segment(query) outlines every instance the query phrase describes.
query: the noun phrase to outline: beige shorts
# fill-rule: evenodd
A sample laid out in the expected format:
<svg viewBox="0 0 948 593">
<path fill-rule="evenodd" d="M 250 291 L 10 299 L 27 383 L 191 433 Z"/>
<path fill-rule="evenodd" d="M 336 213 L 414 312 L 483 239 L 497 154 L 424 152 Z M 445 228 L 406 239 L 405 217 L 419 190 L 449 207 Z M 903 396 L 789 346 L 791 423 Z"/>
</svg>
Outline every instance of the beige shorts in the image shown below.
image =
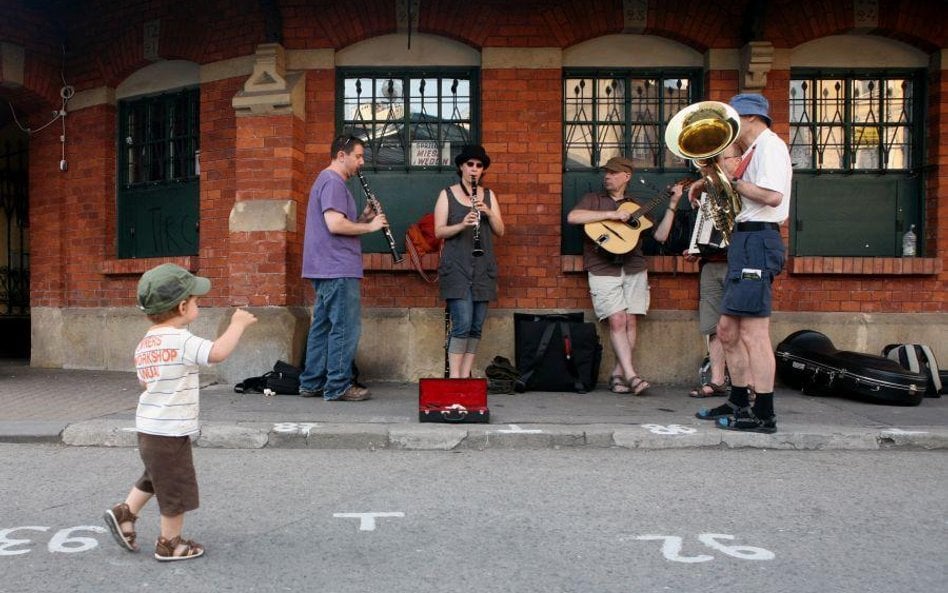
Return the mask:
<svg viewBox="0 0 948 593">
<path fill-rule="evenodd" d="M 588 274 L 588 278 L 593 307 L 597 318 L 601 321 L 618 312 L 625 311 L 630 314 L 643 315 L 647 313 L 650 302 L 650 292 L 648 283 L 647 270 L 630 275 L 622 272 L 620 276 L 605 276 Z"/>
</svg>

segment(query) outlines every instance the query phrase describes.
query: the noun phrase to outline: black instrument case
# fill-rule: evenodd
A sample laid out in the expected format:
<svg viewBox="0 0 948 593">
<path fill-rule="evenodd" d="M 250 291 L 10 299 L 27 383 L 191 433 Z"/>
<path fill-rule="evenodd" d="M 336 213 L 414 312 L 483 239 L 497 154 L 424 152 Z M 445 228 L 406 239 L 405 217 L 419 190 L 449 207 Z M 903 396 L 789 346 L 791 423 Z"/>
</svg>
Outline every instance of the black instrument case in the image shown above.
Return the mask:
<svg viewBox="0 0 948 593">
<path fill-rule="evenodd" d="M 809 395 L 846 397 L 881 404 L 907 406 L 918 406 L 924 397 L 927 381 L 924 375 L 907 370 L 893 360 L 877 355 L 838 350 L 827 336 L 814 330 L 801 330 L 788 335 L 777 347 L 775 353 L 778 379 L 786 385 Z"/>
</svg>

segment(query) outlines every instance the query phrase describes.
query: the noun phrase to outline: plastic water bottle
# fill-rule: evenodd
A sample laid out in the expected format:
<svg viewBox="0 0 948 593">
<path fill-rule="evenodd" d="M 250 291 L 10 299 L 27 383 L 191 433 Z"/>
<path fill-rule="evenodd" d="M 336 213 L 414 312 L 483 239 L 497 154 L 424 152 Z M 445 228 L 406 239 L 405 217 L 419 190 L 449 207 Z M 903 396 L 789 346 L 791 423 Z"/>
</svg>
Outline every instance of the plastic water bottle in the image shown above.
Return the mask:
<svg viewBox="0 0 948 593">
<path fill-rule="evenodd" d="M 902 247 L 902 257 L 914 257 L 916 254 L 916 250 L 917 238 L 914 232 L 915 226 L 913 223 L 908 231 L 907 230 L 903 236 Z"/>
</svg>

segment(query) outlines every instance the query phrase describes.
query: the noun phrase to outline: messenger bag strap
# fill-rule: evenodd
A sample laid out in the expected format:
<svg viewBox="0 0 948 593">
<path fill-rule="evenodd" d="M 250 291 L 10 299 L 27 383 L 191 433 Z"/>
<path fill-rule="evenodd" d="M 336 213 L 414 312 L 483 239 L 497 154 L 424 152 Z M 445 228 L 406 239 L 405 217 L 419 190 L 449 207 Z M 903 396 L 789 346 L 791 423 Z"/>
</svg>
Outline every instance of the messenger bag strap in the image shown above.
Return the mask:
<svg viewBox="0 0 948 593">
<path fill-rule="evenodd" d="M 521 375 L 518 382 L 523 389 L 527 388 L 530 379 L 536 370 L 539 363 L 543 358 L 549 346 L 556 324 L 552 322 L 548 322 L 541 337 L 538 347 L 531 360 L 527 363 L 526 368 L 521 370 Z"/>
<path fill-rule="evenodd" d="M 568 322 L 564 321 L 560 323 L 561 333 L 564 344 L 564 350 L 567 368 L 574 382 L 574 390 L 578 393 L 585 393 L 586 389 L 579 377 L 579 373 L 572 355 L 572 339 Z"/>
</svg>

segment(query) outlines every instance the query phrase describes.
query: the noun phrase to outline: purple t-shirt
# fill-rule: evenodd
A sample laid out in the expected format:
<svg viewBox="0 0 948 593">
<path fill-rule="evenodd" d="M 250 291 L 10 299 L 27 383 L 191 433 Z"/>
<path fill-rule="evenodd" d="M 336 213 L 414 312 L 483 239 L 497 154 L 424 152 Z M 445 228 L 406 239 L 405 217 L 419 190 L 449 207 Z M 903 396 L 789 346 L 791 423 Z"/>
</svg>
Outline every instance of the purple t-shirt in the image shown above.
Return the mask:
<svg viewBox="0 0 948 593">
<path fill-rule="evenodd" d="M 311 189 L 307 210 L 303 252 L 302 278 L 363 278 L 363 271 L 360 236 L 354 235 L 338 235 L 330 232 L 325 222 L 324 213 L 330 210 L 334 210 L 343 214 L 351 221 L 356 221 L 358 217 L 355 201 L 343 179 L 337 172 L 327 168 L 318 175 Z"/>
</svg>

